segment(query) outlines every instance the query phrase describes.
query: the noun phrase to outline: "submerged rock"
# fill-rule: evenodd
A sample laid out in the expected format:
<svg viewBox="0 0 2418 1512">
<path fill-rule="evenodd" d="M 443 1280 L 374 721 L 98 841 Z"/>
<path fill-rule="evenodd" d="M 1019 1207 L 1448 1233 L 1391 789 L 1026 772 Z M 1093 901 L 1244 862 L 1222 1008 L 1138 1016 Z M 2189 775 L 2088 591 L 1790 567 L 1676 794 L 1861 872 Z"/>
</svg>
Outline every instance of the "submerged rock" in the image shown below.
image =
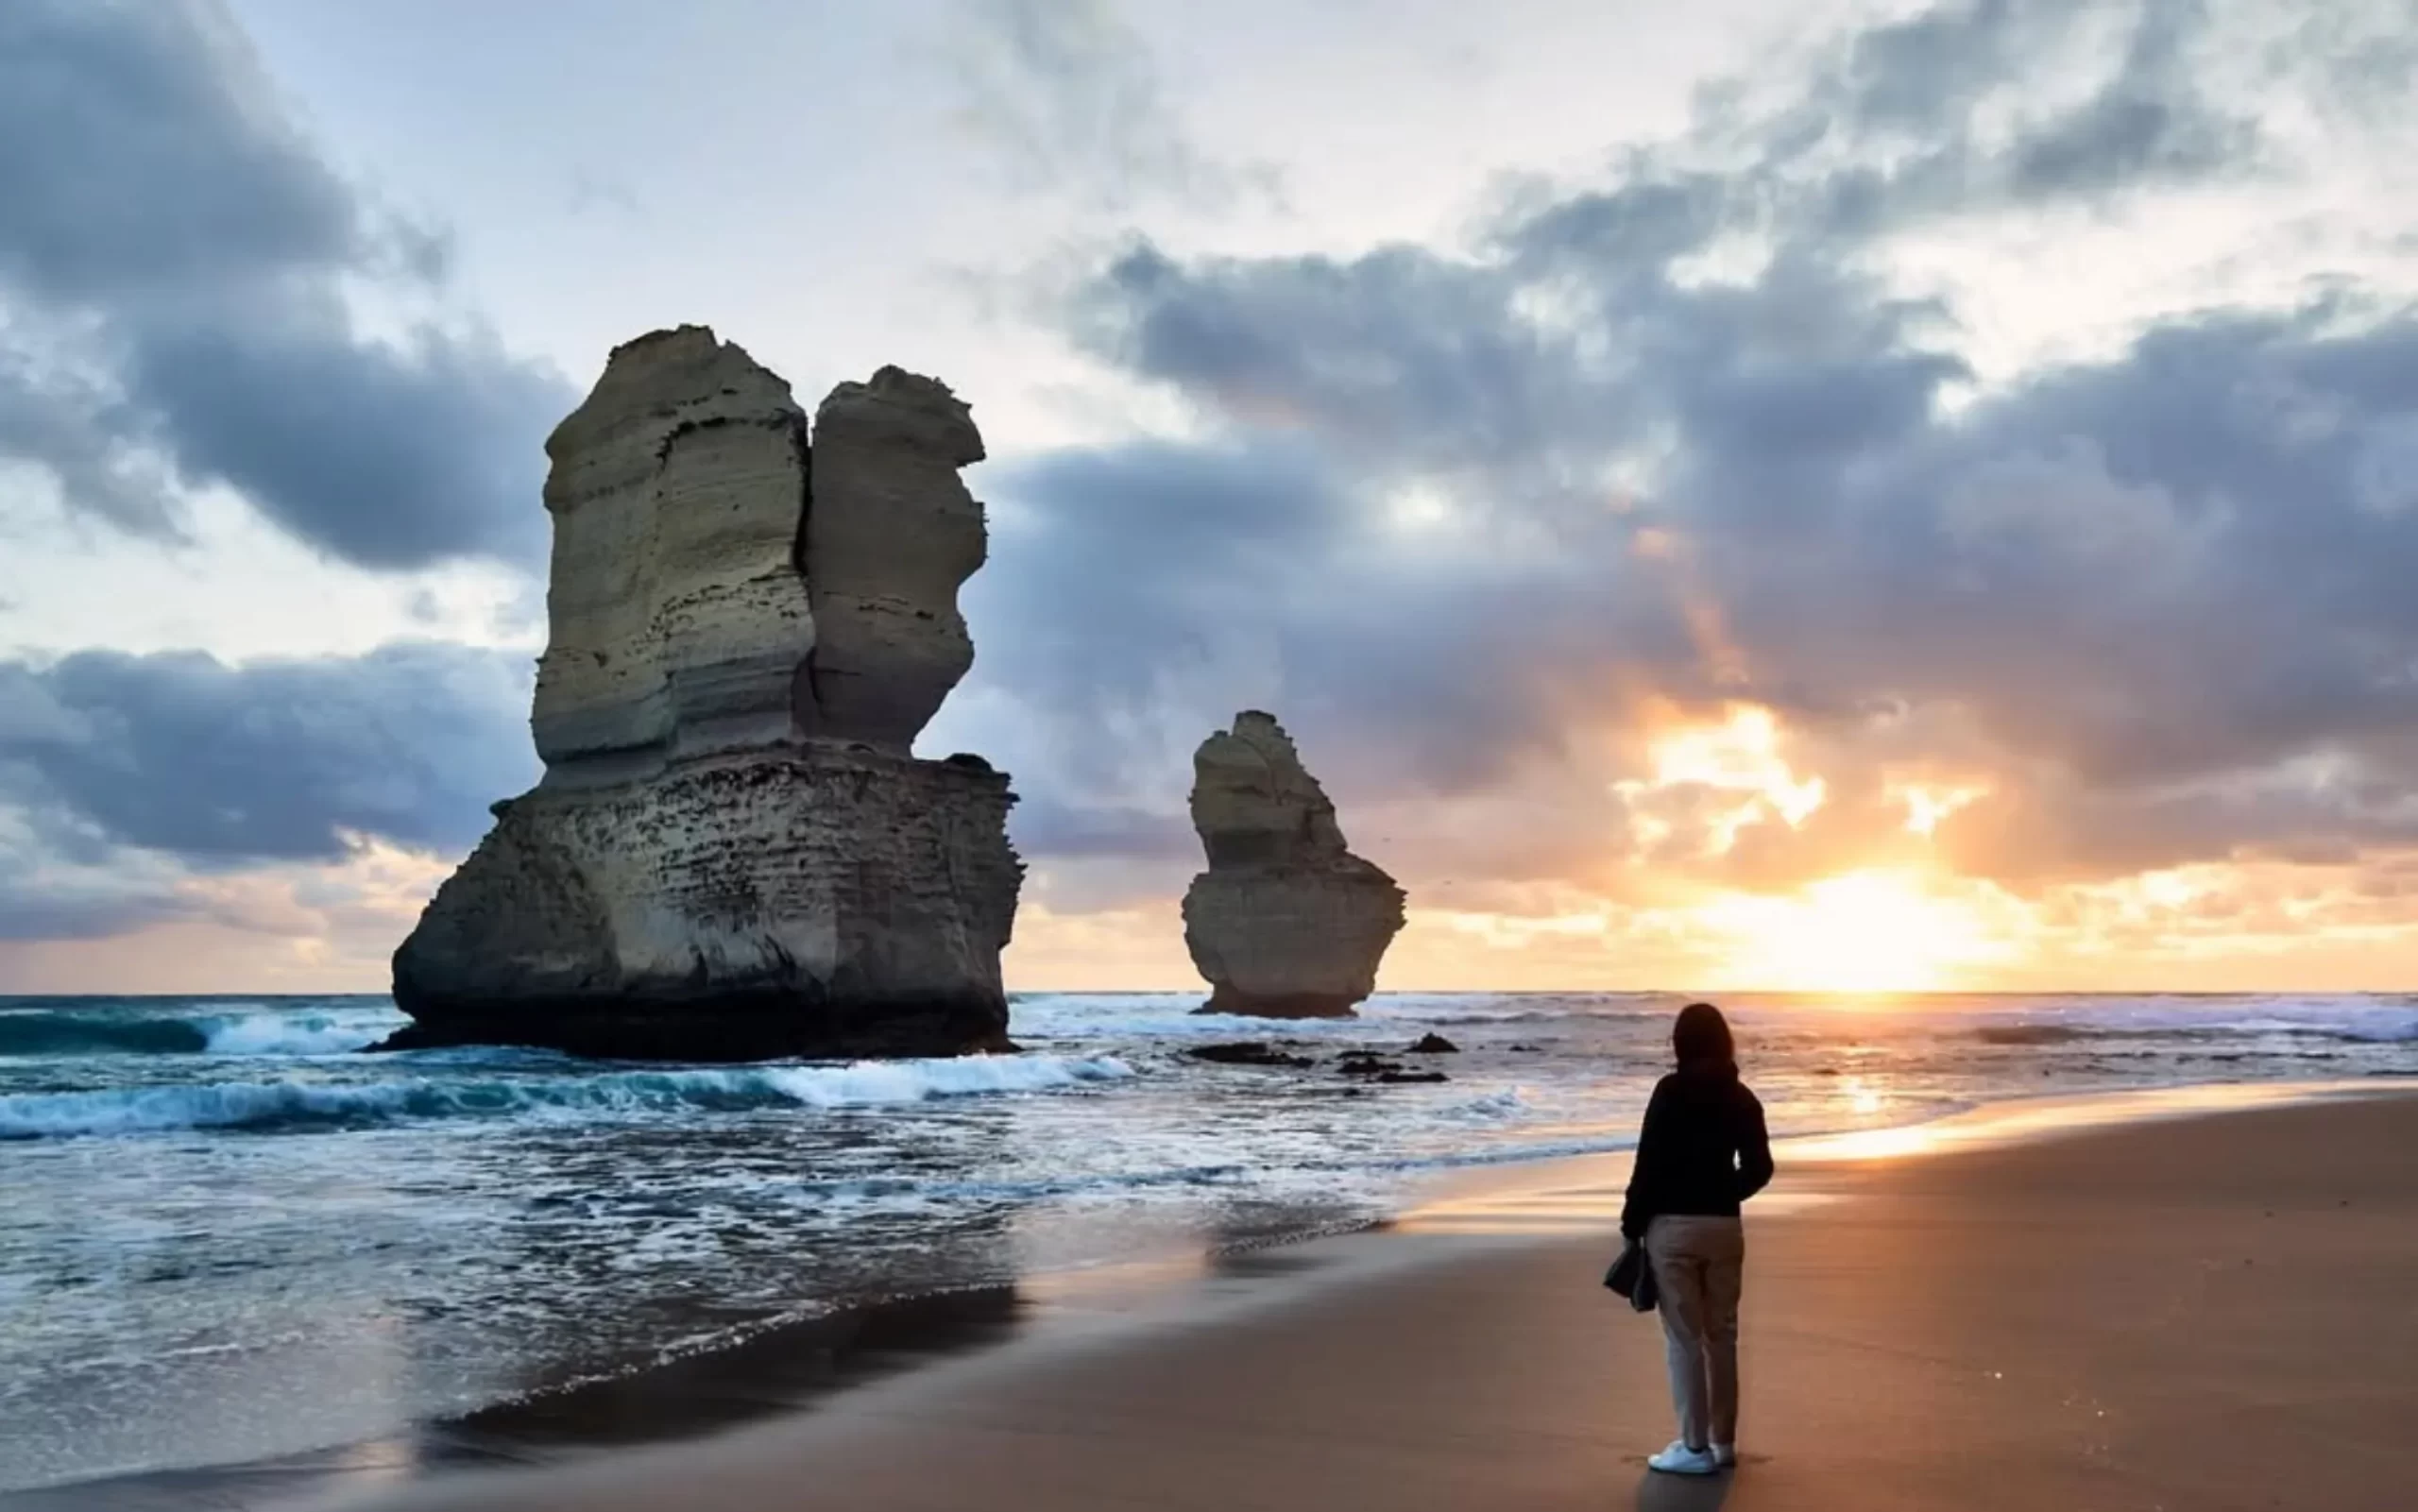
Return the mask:
<svg viewBox="0 0 2418 1512">
<path fill-rule="evenodd" d="M 1204 1045 L 1189 1048 L 1184 1053 L 1190 1058 L 1215 1063 L 1289 1068 L 1306 1068 L 1314 1063 L 1312 1058 L 1286 1052 L 1264 1042 L 1239 1042 Z"/>
<path fill-rule="evenodd" d="M 1341 1075 L 1384 1084 L 1407 1084 L 1440 1083 L 1450 1079 L 1443 1072 L 1429 1070 L 1410 1070 L 1374 1051 L 1355 1050 L 1345 1052 L 1337 1058 L 1337 1071 Z"/>
<path fill-rule="evenodd" d="M 613 1057 L 731 1060 L 787 1055 L 935 1055 L 1008 1046 L 998 954 L 1009 940 L 1023 869 L 1007 840 L 1008 779 L 975 756 L 918 761 L 909 746 L 972 660 L 955 590 L 984 560 L 984 515 L 956 475 L 984 451 L 965 407 L 942 383 L 890 368 L 833 392 L 812 430 L 782 380 L 704 328 L 683 326 L 617 348 L 593 393 L 550 437 L 545 503 L 554 523 L 547 650 L 540 661 L 531 727 L 546 773 L 532 792 L 496 807 L 497 825 L 435 896 L 394 958 L 394 997 L 416 1022 L 391 1044 L 516 1043 Z"/>
<path fill-rule="evenodd" d="M 1204 1011 L 1272 1016 L 1344 1016 L 1371 993 L 1381 957 L 1405 920 L 1403 892 L 1385 872 L 1348 850 L 1332 805 L 1274 718 L 1257 710 L 1238 713 L 1231 731 L 1212 735 L 1196 753 L 1190 813 L 1206 853 L 1207 869 L 1193 879 L 1183 905 L 1186 943 L 1197 968 L 1214 990 Z"/>
<path fill-rule="evenodd" d="M 1444 1054 L 1458 1053 L 1459 1046 L 1438 1033 L 1428 1032 L 1407 1048 L 1407 1053 L 1420 1054 Z"/>
</svg>

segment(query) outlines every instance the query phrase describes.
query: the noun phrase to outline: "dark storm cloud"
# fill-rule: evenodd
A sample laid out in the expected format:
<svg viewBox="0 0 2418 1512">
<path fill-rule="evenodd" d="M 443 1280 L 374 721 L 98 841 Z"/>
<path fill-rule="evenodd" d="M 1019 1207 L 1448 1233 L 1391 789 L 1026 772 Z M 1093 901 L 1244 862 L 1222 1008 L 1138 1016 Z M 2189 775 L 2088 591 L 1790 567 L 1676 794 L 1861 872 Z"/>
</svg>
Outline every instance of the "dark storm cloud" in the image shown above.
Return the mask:
<svg viewBox="0 0 2418 1512">
<path fill-rule="evenodd" d="M 2115 784 L 2171 780 L 2274 760 L 2326 741 L 2365 742 L 2409 730 L 2418 701 L 2409 671 L 2418 620 L 2400 586 L 2418 560 L 2418 476 L 2409 466 L 2418 406 L 2418 325 L 2407 314 L 2339 324 L 2315 311 L 2299 316 L 2217 317 L 2159 327 L 2114 362 L 2059 370 L 1917 432 L 1855 475 L 1809 473 L 1798 497 L 1820 530 L 1816 561 L 1772 561 L 1755 527 L 1765 518 L 1752 470 L 1709 454 L 1681 480 L 1738 607 L 1737 629 L 1819 688 L 1886 670 L 1891 696 L 1972 703 L 2005 745 L 2052 756 L 2086 777 Z M 1869 607 L 1842 613 L 1842 593 Z"/>
<path fill-rule="evenodd" d="M 132 290 L 175 293 L 270 269 L 307 271 L 351 263 L 375 247 L 350 192 L 247 91 L 257 83 L 222 15 L 197 6 L 32 2 L 0 13 L 0 110 L 6 110 L 8 151 L 0 157 L 0 202 L 10 206 L 0 261 L 17 286 L 43 297 L 95 303 Z"/>
<path fill-rule="evenodd" d="M 349 831 L 442 853 L 466 849 L 487 828 L 489 803 L 525 789 L 537 773 L 524 722 L 530 689 L 521 656 L 435 643 L 388 645 L 361 656 L 261 661 L 233 668 L 197 653 L 130 655 L 88 651 L 44 665 L 0 661 L 0 804 L 44 819 L 43 852 L 72 861 L 60 832 L 80 832 L 94 862 L 111 846 L 161 853 L 207 869 L 261 861 L 340 858 Z"/>
<path fill-rule="evenodd" d="M 1082 339 L 1146 377 L 1173 382 L 1242 422 L 1267 431 L 1313 430 L 1327 443 L 1356 447 L 1391 466 L 1434 467 L 1551 458 L 1576 431 L 1620 421 L 1620 391 L 1592 375 L 1566 334 L 1537 330 L 1507 305 L 1503 274 L 1407 246 L 1387 247 L 1346 264 L 1321 257 L 1217 261 L 1186 268 L 1147 244 L 1118 257 L 1081 297 L 1072 313 Z"/>
<path fill-rule="evenodd" d="M 1180 258 L 1144 243 L 1110 262 L 1067 305 L 1069 331 L 1095 354 L 1190 400 L 1216 438 L 1039 458 L 984 480 L 1027 522 L 979 585 L 979 685 L 1030 711 L 1030 746 L 1081 751 L 1084 781 L 1118 794 L 1182 780 L 1176 754 L 1246 705 L 1278 706 L 1330 786 L 1365 803 L 1473 798 L 1538 761 L 1597 761 L 1574 733 L 1665 699 L 1705 712 L 1727 695 L 1770 704 L 1823 747 L 1841 807 L 1868 821 L 1743 843 L 1733 866 L 1772 875 L 1839 858 L 1902 817 L 1883 804 L 1882 763 L 1952 758 L 2011 791 L 1946 821 L 1940 842 L 1980 873 L 2081 875 L 2235 854 L 2332 856 L 2410 840 L 2406 815 L 2375 794 L 2418 778 L 2418 315 L 2374 302 L 2169 319 L 2117 354 L 1979 388 L 1950 308 L 1898 294 L 1867 253 L 1893 231 L 1970 214 L 2108 208 L 2128 195 L 2277 168 L 2273 147 L 2205 81 L 2230 44 L 2206 7 L 2154 1 L 2129 7 L 1950 6 L 1850 42 L 1777 109 L 1717 100 L 1693 138 L 1625 158 L 1606 183 L 1552 194 L 1531 189 L 1471 253 L 1393 246 L 1357 257 Z M 2298 33 L 2260 76 L 2314 87 L 2351 64 Z M 1741 238 L 1761 250 L 1725 272 L 1689 263 Z M 1080 809 L 1082 786 L 1035 795 Z M 1015 648 L 1062 647 L 1047 668 Z M 1953 741 L 1908 740 L 1909 720 Z M 1026 761 L 1028 790 L 1059 777 Z"/>
<path fill-rule="evenodd" d="M 2216 100 L 2194 68 L 2213 18 L 2205 0 L 2148 0 L 2130 6 L 1979 0 L 1942 8 L 1860 35 L 1813 96 L 1849 129 L 1932 146 L 1898 182 L 1932 192 L 1934 209 L 1973 210 L 1982 196 L 1997 194 L 2018 202 L 2037 202 L 2250 171 L 2262 141 L 2255 113 Z M 2056 95 L 2062 74 L 2095 79 L 2080 99 L 2033 110 L 2009 98 L 2010 90 Z M 2017 124 L 1994 143 L 1982 125 L 1986 110 L 2011 103 L 2018 107 Z"/>
<path fill-rule="evenodd" d="M 425 296 L 444 268 L 442 236 L 378 213 L 283 121 L 234 26 L 214 5 L 25 0 L 0 8 L 0 453 L 51 471 L 70 506 L 142 534 L 176 535 L 179 487 L 230 486 L 308 545 L 371 569 L 408 569 L 471 555 L 528 564 L 543 550 L 543 529 L 529 502 L 541 484 L 543 431 L 570 401 L 558 377 L 513 359 L 485 335 L 419 324 L 396 342 L 363 334 L 343 304 L 345 280 Z"/>
<path fill-rule="evenodd" d="M 26 355 L 7 348 L 7 327 L 0 324 L 0 459 L 32 462 L 48 471 L 73 507 L 139 534 L 169 535 L 176 530 L 166 474 L 156 459 L 135 453 L 123 439 L 134 426 L 115 394 L 68 373 L 44 370 Z"/>
<path fill-rule="evenodd" d="M 1607 629 L 1678 656 L 1687 639 L 1658 594 L 1602 603 L 1603 552 L 1618 550 L 1631 527 L 1606 513 L 1537 536 L 1524 562 L 1449 549 L 1407 555 L 1386 544 L 1389 504 L 1349 446 L 1339 459 L 1288 426 L 1235 449 L 1153 444 L 1047 456 L 986 469 L 981 487 L 1000 505 L 989 566 L 962 594 L 980 645 L 964 701 L 1003 690 L 1038 718 L 982 719 L 982 747 L 1016 773 L 1030 799 L 1016 834 L 1036 848 L 1070 828 L 1043 823 L 1043 806 L 1077 812 L 1122 801 L 1153 812 L 1180 814 L 1192 746 L 1242 707 L 1276 703 L 1324 776 L 1353 768 L 1418 789 L 1466 789 L 1496 775 L 1512 751 L 1554 737 L 1561 714 L 1552 684 L 1560 668 L 1598 671 Z"/>
<path fill-rule="evenodd" d="M 188 483 L 222 482 L 234 487 L 298 537 L 364 567 L 400 569 L 474 554 L 531 567 L 541 560 L 546 539 L 543 513 L 535 505 L 543 483 L 542 437 L 570 399 L 553 381 L 521 367 L 488 338 L 450 336 L 423 330 L 400 347 L 365 347 L 350 339 L 334 309 L 293 307 L 241 330 L 210 324 L 153 329 L 128 351 L 123 372 L 133 394 L 162 420 L 163 445 Z"/>
</svg>

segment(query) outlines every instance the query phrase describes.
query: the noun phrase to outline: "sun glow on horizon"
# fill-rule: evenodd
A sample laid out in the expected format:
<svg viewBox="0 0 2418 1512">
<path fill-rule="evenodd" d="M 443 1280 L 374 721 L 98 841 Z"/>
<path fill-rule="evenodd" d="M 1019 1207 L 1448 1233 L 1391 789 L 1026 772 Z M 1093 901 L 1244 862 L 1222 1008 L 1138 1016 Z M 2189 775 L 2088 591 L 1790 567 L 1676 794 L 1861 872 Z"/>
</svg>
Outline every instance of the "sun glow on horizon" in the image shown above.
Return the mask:
<svg viewBox="0 0 2418 1512">
<path fill-rule="evenodd" d="M 1784 896 L 1730 894 L 1701 905 L 1693 913 L 1705 926 L 1735 942 L 1723 975 L 1725 986 L 1795 991 L 1888 994 L 1953 989 L 1960 969 L 2007 959 L 2013 943 L 1996 936 L 1975 909 L 1926 888 L 1918 877 L 1902 872 L 1865 871 L 1821 879 Z"/>
<path fill-rule="evenodd" d="M 1643 773 L 1609 785 L 1627 813 L 1628 875 L 1664 896 L 1636 912 L 1649 931 L 1707 962 L 1723 987 L 1865 994 L 1936 991 L 1967 985 L 1975 969 L 2015 960 L 2020 929 L 1993 906 L 1994 893 L 1936 874 L 1928 849 L 1943 822 L 1991 791 L 1986 783 L 1933 773 L 1886 774 L 1882 792 L 1902 817 L 1878 820 L 1899 838 L 1875 835 L 1862 861 L 1783 892 L 1721 883 L 1718 862 L 1732 855 L 1748 826 L 1770 825 L 1799 832 L 1834 796 L 1824 773 L 1811 770 L 1775 708 L 1743 699 L 1722 705 L 1718 720 L 1690 719 L 1670 705 L 1651 711 Z M 1861 807 L 1839 822 L 1865 823 Z"/>
</svg>

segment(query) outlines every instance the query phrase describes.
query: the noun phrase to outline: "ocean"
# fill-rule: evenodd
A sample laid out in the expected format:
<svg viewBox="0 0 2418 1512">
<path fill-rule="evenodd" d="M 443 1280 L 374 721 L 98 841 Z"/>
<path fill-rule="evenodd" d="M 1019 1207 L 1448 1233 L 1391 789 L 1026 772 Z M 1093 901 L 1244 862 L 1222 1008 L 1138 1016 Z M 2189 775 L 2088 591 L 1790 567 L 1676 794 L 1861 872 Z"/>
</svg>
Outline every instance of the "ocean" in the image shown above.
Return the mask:
<svg viewBox="0 0 2418 1512">
<path fill-rule="evenodd" d="M 1679 998 L 1661 994 L 1384 994 L 1356 1020 L 1301 1024 L 1193 1016 L 1198 994 L 1024 994 L 1013 1006 L 1020 1055 L 943 1062 L 692 1067 L 595 1063 L 522 1050 L 360 1053 L 402 1020 L 384 997 L 0 999 L 0 1490 L 298 1453 L 636 1372 L 859 1303 L 1003 1285 L 1023 1277 L 1254 1245 L 1381 1221 L 1439 1172 L 1627 1147 Z M 1903 1125 L 2012 1097 L 2178 1084 L 2418 1075 L 2418 999 L 2377 996 L 1919 996 L 1877 1000 L 1727 996 L 1747 1072 L 1779 1135 Z M 1385 1085 L 1339 1074 L 1333 1058 L 1350 1048 L 1399 1052 L 1432 1031 L 1459 1052 L 1395 1059 L 1447 1081 Z M 1241 1039 L 1290 1041 L 1311 1066 L 1206 1064 L 1186 1049 Z"/>
</svg>

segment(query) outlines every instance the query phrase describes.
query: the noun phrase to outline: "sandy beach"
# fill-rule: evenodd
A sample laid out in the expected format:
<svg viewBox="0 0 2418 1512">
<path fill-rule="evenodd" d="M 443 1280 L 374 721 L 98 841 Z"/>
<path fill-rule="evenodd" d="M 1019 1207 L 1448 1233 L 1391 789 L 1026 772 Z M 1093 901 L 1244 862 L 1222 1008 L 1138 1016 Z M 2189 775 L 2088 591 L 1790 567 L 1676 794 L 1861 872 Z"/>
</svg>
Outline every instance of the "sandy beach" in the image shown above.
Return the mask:
<svg viewBox="0 0 2418 1512">
<path fill-rule="evenodd" d="M 2392 1086 L 2364 1094 L 2196 1113 L 2184 1096 L 2099 1105 L 2161 1116 L 2058 1131 L 2090 1109 L 2022 1108 L 1923 1132 L 1796 1145 L 1751 1220 L 1741 1468 L 1713 1481 L 1671 1481 L 1642 1466 L 1670 1435 L 1657 1329 L 1600 1291 L 1620 1163 L 1575 1163 L 1472 1185 L 1386 1230 L 1260 1252 L 1183 1275 L 1027 1288 L 1055 1323 L 833 1392 L 809 1410 L 686 1443 L 568 1455 L 536 1469 L 454 1474 L 382 1491 L 371 1464 L 323 1506 L 488 1512 L 574 1506 L 598 1512 L 688 1508 L 2385 1508 L 2418 1500 L 2418 1447 L 2408 1428 L 2418 1391 L 2418 1093 Z M 267 1505 L 274 1485 L 260 1485 L 210 1504 Z"/>
</svg>

